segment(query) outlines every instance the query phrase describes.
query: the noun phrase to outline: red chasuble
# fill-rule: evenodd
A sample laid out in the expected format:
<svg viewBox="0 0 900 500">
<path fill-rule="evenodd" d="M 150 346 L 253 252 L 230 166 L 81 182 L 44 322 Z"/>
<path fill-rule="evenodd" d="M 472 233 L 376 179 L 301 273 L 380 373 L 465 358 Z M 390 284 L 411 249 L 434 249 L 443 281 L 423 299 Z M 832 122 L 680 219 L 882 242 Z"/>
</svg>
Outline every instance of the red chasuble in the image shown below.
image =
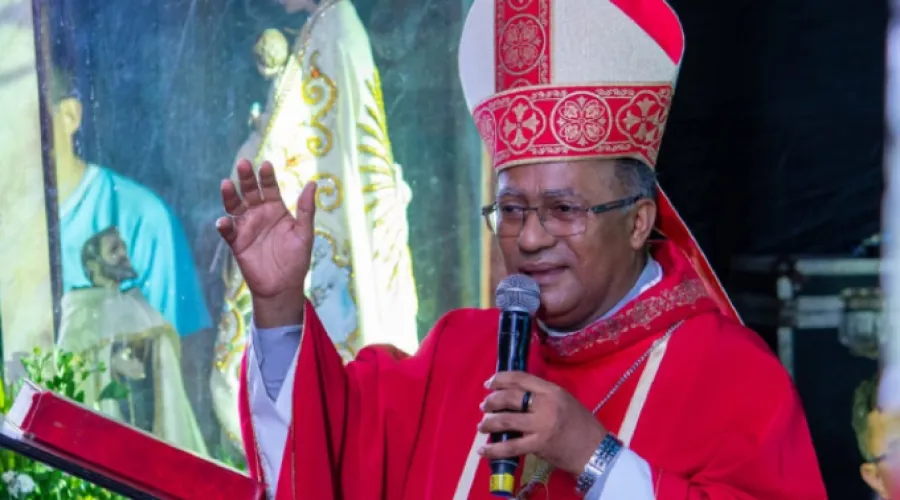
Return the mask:
<svg viewBox="0 0 900 500">
<path fill-rule="evenodd" d="M 791 380 L 774 355 L 755 333 L 720 313 L 687 259 L 669 242 L 656 247 L 654 255 L 663 268 L 663 279 L 613 316 L 561 340 L 535 333 L 529 371 L 566 389 L 586 407 L 593 409 L 653 342 L 672 330 L 671 338 L 628 379 L 597 415 L 599 421 L 651 465 L 657 500 L 695 499 L 814 500 L 826 498 L 805 418 Z M 484 416 L 478 406 L 489 393 L 483 386 L 496 370 L 498 311 L 469 309 L 450 312 L 437 323 L 415 356 L 409 357 L 382 345 L 365 349 L 345 367 L 312 308 L 308 306 L 293 388 L 293 416 L 277 491 L 277 499 L 418 500 L 489 499 L 489 462 L 477 458 L 476 426 Z M 531 492 L 531 498 L 577 499 L 574 477 L 558 470 Z M 245 441 L 253 474 L 259 478 L 261 469 L 251 422 L 245 375 L 241 399 Z"/>
</svg>

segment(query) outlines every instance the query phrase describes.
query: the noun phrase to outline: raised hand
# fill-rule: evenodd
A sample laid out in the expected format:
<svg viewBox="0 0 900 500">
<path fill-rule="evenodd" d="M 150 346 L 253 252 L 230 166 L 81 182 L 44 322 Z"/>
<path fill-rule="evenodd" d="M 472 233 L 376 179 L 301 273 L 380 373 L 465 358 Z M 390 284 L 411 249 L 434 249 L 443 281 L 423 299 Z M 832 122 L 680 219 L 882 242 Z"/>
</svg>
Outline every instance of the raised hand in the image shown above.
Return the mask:
<svg viewBox="0 0 900 500">
<path fill-rule="evenodd" d="M 241 196 L 230 179 L 222 180 L 221 191 L 224 207 L 229 216 L 218 219 L 215 224 L 222 237 L 229 245 L 253 298 L 254 316 L 257 325 L 264 328 L 301 322 L 304 303 L 304 280 L 309 270 L 314 237 L 315 183 L 307 183 L 298 200 L 296 217 L 290 213 L 282 199 L 272 164 L 265 161 L 259 170 L 259 183 L 249 161 L 243 159 L 236 165 Z"/>
</svg>

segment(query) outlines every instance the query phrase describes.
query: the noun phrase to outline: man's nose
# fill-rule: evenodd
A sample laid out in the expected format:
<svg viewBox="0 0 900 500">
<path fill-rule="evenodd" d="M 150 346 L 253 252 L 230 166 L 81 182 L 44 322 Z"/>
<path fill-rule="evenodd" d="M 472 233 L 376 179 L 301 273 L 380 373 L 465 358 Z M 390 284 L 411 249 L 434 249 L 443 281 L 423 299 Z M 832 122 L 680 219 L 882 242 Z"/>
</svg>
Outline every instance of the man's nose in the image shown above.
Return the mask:
<svg viewBox="0 0 900 500">
<path fill-rule="evenodd" d="M 524 253 L 535 253 L 543 249 L 551 247 L 555 244 L 556 238 L 549 233 L 545 228 L 537 211 L 529 211 L 524 214 L 523 226 L 517 241 L 520 250 Z"/>
</svg>

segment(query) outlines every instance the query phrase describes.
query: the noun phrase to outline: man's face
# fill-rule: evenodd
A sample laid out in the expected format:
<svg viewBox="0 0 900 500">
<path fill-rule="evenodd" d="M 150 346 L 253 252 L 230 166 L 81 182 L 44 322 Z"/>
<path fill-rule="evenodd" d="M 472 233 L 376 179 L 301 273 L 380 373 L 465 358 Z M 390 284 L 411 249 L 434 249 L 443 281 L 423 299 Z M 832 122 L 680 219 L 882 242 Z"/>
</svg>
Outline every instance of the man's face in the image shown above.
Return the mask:
<svg viewBox="0 0 900 500">
<path fill-rule="evenodd" d="M 598 214 L 584 213 L 584 231 L 578 234 L 557 237 L 549 233 L 533 212 L 529 212 L 518 236 L 497 236 L 507 272 L 528 274 L 540 284 L 542 300 L 541 319 L 553 329 L 579 329 L 616 304 L 633 284 L 635 266 L 642 260 L 641 253 L 655 219 L 655 206 L 652 201 L 644 199 L 630 209 L 618 209 Z M 498 179 L 498 203 L 532 207 L 576 206 L 585 208 L 625 198 L 634 194 L 625 191 L 615 173 L 615 161 L 605 161 L 549 163 L 513 167 L 501 172 Z"/>
<path fill-rule="evenodd" d="M 100 255 L 102 266 L 102 272 L 104 276 L 114 281 L 119 282 L 131 279 L 136 278 L 136 273 L 131 265 L 127 255 L 126 247 L 117 233 L 110 233 L 103 236 L 100 242 Z"/>
<path fill-rule="evenodd" d="M 891 482 L 891 476 L 887 461 L 884 457 L 887 449 L 885 438 L 885 428 L 884 413 L 876 410 L 868 414 L 868 448 L 871 456 L 876 457 L 875 461 L 866 463 L 861 466 L 861 475 L 865 482 L 884 500 L 890 500 Z"/>
<path fill-rule="evenodd" d="M 81 123 L 81 103 L 76 98 L 68 97 L 54 103 L 50 106 L 53 135 L 53 153 L 58 160 L 61 157 L 68 158 L 74 155 L 74 150 L 73 135 L 79 130 Z"/>
</svg>

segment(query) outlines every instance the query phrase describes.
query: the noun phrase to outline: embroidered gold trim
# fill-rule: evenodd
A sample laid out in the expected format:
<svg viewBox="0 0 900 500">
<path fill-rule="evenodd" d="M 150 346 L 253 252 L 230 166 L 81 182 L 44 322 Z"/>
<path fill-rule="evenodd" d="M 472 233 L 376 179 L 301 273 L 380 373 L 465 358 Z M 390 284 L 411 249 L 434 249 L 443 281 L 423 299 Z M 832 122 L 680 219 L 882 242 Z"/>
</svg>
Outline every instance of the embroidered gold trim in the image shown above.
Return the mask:
<svg viewBox="0 0 900 500">
<path fill-rule="evenodd" d="M 613 341 L 635 329 L 646 329 L 654 321 L 665 313 L 677 308 L 693 305 L 698 301 L 709 297 L 700 278 L 693 278 L 682 282 L 658 295 L 638 300 L 627 309 L 607 320 L 598 322 L 582 331 L 565 337 L 548 337 L 546 342 L 558 356 L 570 356 L 601 343 Z"/>
<path fill-rule="evenodd" d="M 274 97 L 274 104 L 272 113 L 267 124 L 260 143 L 260 148 L 254 159 L 254 164 L 258 165 L 262 160 L 263 146 L 268 142 L 273 126 L 281 112 L 284 101 L 284 96 L 295 89 L 293 76 L 302 72 L 302 67 L 314 26 L 328 9 L 343 0 L 323 0 L 319 7 L 309 17 L 302 27 L 296 47 L 286 64 L 282 74 L 288 73 L 290 78 L 285 78 L 278 82 L 279 88 Z"/>
<path fill-rule="evenodd" d="M 302 75 L 302 96 L 304 103 L 312 107 L 322 106 L 313 113 L 309 120 L 305 125 L 314 131 L 314 135 L 308 138 L 306 143 L 309 153 L 315 157 L 324 157 L 332 150 L 334 142 L 333 133 L 322 121 L 333 109 L 338 97 L 338 90 L 334 81 L 318 68 L 318 59 L 321 53 L 317 51 L 310 56 L 309 65 L 310 70 L 308 75 Z M 316 131 L 320 135 L 315 135 Z"/>
</svg>

